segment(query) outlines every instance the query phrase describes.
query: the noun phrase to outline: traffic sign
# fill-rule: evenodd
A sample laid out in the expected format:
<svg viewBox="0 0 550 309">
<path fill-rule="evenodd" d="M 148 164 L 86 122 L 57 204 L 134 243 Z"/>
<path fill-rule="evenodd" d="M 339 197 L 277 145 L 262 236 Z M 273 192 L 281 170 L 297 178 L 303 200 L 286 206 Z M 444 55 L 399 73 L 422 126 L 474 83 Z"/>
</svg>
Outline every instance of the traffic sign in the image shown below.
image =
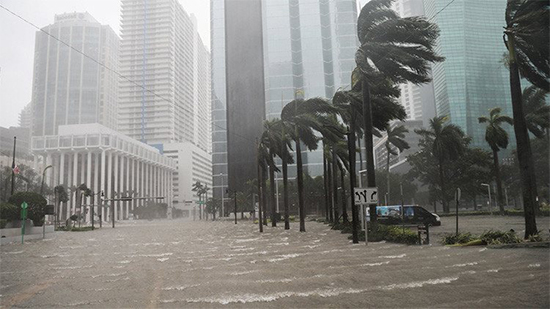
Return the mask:
<svg viewBox="0 0 550 309">
<path fill-rule="evenodd" d="M 354 188 L 354 198 L 355 204 L 361 205 L 376 204 L 378 203 L 378 195 L 377 193 L 378 191 L 376 187 L 372 187 L 374 188 Z"/>
</svg>

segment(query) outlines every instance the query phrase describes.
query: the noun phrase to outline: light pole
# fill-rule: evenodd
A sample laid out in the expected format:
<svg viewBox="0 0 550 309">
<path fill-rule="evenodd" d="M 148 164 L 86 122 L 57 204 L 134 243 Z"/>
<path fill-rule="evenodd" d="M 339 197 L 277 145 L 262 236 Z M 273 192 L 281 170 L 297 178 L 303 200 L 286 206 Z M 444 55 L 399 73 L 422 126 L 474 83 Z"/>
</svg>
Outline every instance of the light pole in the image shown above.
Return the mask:
<svg viewBox="0 0 550 309">
<path fill-rule="evenodd" d="M 42 174 L 42 179 L 41 184 L 40 195 L 42 195 L 43 194 L 44 182 L 46 170 L 53 167 L 52 165 L 49 165 L 45 167 Z"/>
<path fill-rule="evenodd" d="M 364 170 L 360 170 L 359 173 L 359 187 L 363 188 L 362 187 L 362 174 L 367 172 L 367 171 L 365 168 Z"/>
<path fill-rule="evenodd" d="M 223 214 L 219 217 L 223 217 L 225 216 L 224 207 L 224 199 L 225 195 L 224 186 L 224 182 L 223 173 L 221 173 L 217 175 L 221 177 L 222 186 L 221 184 L 221 214 Z"/>
<path fill-rule="evenodd" d="M 485 186 L 486 186 L 488 190 L 489 204 L 489 209 L 492 216 L 491 196 L 490 185 L 488 184 L 483 183 L 480 185 Z"/>
</svg>

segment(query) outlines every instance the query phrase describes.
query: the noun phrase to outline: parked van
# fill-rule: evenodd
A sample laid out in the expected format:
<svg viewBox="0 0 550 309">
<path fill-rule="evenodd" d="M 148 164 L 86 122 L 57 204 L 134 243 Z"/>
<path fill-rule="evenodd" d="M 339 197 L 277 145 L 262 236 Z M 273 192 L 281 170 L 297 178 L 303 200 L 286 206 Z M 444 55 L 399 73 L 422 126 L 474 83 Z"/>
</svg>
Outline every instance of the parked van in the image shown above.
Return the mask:
<svg viewBox="0 0 550 309">
<path fill-rule="evenodd" d="M 378 218 L 381 223 L 390 224 L 428 224 L 434 226 L 440 226 L 441 224 L 440 217 L 436 214 L 430 212 L 422 207 L 415 205 L 407 205 L 403 206 L 403 214 L 401 205 L 391 205 L 389 206 L 377 206 L 376 209 Z"/>
</svg>

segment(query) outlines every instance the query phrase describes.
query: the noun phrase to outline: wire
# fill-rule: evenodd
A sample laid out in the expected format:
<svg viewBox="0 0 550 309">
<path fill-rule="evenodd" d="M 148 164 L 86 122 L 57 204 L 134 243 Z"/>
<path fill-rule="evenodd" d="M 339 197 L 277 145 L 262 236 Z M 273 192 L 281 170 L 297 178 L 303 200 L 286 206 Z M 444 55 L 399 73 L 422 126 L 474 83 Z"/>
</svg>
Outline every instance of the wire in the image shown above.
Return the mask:
<svg viewBox="0 0 550 309">
<path fill-rule="evenodd" d="M 74 51 L 93 61 L 94 62 L 107 70 L 112 72 L 121 78 L 128 81 L 134 85 L 155 96 L 159 98 L 168 103 L 172 104 L 172 101 L 162 96 L 147 88 L 133 80 L 125 76 L 119 72 L 111 68 L 99 61 L 77 49 L 69 44 L 49 33 L 23 17 L 0 4 L 0 8 L 1 8 L 38 30 L 44 33 L 50 37 Z M 212 125 L 219 129 L 224 130 L 228 133 L 241 138 L 245 140 L 255 142 L 255 141 L 246 137 L 241 135 L 234 132 L 229 132 L 226 128 L 213 124 Z M 208 122 L 208 119 L 197 114 L 196 116 L 200 119 Z"/>
</svg>

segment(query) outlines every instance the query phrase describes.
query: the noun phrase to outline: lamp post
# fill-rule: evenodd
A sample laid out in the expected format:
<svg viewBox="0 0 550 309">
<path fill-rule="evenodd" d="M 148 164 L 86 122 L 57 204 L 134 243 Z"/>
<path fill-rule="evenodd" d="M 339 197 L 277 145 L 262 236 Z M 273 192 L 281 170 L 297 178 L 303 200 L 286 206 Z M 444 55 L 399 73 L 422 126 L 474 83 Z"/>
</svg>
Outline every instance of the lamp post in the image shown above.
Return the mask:
<svg viewBox="0 0 550 309">
<path fill-rule="evenodd" d="M 41 184 L 40 195 L 42 195 L 43 194 L 44 182 L 46 170 L 53 167 L 52 165 L 49 165 L 45 167 L 42 174 L 42 179 Z"/>
<path fill-rule="evenodd" d="M 489 204 L 489 209 L 492 216 L 491 196 L 490 185 L 488 184 L 483 183 L 480 185 L 485 186 L 486 186 L 488 190 Z"/>
<path fill-rule="evenodd" d="M 223 214 L 219 217 L 223 217 L 225 216 L 224 207 L 224 196 L 225 198 L 224 191 L 224 182 L 223 173 L 221 173 L 217 175 L 221 177 L 222 186 L 221 184 L 221 214 Z"/>
<path fill-rule="evenodd" d="M 364 170 L 360 170 L 359 173 L 359 187 L 363 188 L 362 187 L 362 174 L 367 172 L 367 171 L 365 168 Z"/>
</svg>

